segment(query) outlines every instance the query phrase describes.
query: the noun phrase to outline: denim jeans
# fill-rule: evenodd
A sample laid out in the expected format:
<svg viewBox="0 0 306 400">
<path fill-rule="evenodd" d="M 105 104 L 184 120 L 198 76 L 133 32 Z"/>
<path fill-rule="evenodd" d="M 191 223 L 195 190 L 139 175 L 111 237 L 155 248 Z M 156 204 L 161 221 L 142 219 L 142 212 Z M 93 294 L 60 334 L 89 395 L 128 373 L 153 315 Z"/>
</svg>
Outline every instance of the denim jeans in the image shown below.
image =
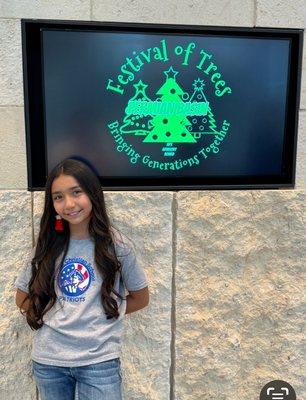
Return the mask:
<svg viewBox="0 0 306 400">
<path fill-rule="evenodd" d="M 41 364 L 32 360 L 32 370 L 35 382 L 38 388 L 41 400 L 123 400 L 122 389 L 122 376 L 120 358 L 106 361 L 100 363 L 77 367 L 64 367 Z M 74 396 L 77 390 L 77 397 Z"/>
</svg>

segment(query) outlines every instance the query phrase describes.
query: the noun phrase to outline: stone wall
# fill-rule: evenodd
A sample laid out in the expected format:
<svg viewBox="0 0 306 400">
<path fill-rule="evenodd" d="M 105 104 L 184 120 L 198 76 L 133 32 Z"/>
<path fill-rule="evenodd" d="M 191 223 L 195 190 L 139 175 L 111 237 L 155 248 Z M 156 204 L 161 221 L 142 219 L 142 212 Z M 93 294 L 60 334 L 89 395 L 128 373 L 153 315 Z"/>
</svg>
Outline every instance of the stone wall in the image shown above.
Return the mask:
<svg viewBox="0 0 306 400">
<path fill-rule="evenodd" d="M 106 192 L 107 205 L 113 222 L 134 241 L 140 263 L 148 273 L 151 298 L 148 308 L 127 316 L 122 358 L 126 399 L 153 400 L 234 400 L 257 399 L 262 387 L 271 380 L 284 379 L 296 389 L 298 400 L 306 398 L 305 309 L 305 285 L 306 135 L 306 55 L 304 51 L 303 74 L 299 120 L 296 188 L 292 190 L 243 191 L 115 192 Z M 20 18 L 72 19 L 106 21 L 124 21 L 213 25 L 306 28 L 306 4 L 304 0 L 229 0 L 160 1 L 142 0 L 85 0 L 65 1 L 0 0 L 0 34 L 2 42 L 0 48 L 0 211 L 1 299 L 2 317 L 0 323 L 0 398 L 11 400 L 39 399 L 31 376 L 30 359 L 32 332 L 15 306 L 13 282 L 31 249 L 37 231 L 44 193 L 28 193 L 27 179 L 23 105 Z"/>
</svg>

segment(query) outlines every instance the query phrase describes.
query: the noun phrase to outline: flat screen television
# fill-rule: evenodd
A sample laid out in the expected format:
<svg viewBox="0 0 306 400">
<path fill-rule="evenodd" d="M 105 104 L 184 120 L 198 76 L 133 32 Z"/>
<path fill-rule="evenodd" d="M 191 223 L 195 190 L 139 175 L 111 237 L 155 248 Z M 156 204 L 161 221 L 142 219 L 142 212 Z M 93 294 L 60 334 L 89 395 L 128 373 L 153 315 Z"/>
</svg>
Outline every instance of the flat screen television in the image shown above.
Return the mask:
<svg viewBox="0 0 306 400">
<path fill-rule="evenodd" d="M 294 188 L 295 179 L 296 150 L 301 72 L 303 30 L 291 29 L 247 28 L 78 21 L 22 20 L 23 65 L 28 176 L 28 190 L 43 190 L 48 172 L 61 160 L 68 157 L 83 159 L 97 170 L 103 190 L 173 190 Z"/>
</svg>

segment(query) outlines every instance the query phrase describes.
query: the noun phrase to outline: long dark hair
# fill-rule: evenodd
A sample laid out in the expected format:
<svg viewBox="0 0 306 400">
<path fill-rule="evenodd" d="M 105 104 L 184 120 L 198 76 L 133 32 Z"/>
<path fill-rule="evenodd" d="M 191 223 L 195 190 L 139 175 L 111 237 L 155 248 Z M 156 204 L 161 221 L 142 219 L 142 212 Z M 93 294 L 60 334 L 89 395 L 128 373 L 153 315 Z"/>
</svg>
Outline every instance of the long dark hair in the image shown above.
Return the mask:
<svg viewBox="0 0 306 400">
<path fill-rule="evenodd" d="M 95 263 L 102 278 L 101 293 L 101 303 L 108 318 L 119 318 L 118 302 L 110 296 L 112 292 L 122 300 L 122 296 L 113 289 L 117 271 L 121 272 L 121 264 L 117 257 L 114 244 L 114 229 L 107 214 L 104 196 L 99 180 L 93 168 L 75 159 L 65 159 L 54 168 L 49 175 L 46 184 L 44 209 L 40 223 L 40 229 L 34 256 L 31 262 L 32 266 L 32 274 L 29 284 L 29 293 L 25 299 L 28 303 L 27 309 L 22 312 L 32 330 L 39 330 L 43 324 L 43 316 L 54 306 L 57 297 L 55 291 L 54 283 L 56 274 L 63 264 L 68 251 L 70 236 L 69 223 L 63 219 L 64 231 L 61 235 L 55 231 L 55 218 L 56 212 L 53 205 L 51 187 L 54 179 L 63 174 L 73 176 L 90 199 L 92 204 L 92 214 L 89 224 L 89 233 L 95 244 Z"/>
</svg>

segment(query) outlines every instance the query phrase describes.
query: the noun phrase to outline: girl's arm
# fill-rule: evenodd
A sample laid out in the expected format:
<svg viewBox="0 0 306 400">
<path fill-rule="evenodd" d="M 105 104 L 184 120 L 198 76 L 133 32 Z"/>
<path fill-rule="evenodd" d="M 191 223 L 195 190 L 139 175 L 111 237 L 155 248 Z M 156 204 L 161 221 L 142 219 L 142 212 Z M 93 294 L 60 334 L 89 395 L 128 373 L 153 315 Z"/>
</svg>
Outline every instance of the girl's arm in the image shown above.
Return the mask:
<svg viewBox="0 0 306 400">
<path fill-rule="evenodd" d="M 144 288 L 136 291 L 129 291 L 129 295 L 126 296 L 127 305 L 126 308 L 126 314 L 134 312 L 139 310 L 145 307 L 149 304 L 149 293 L 148 286 Z"/>
<path fill-rule="evenodd" d="M 29 294 L 19 289 L 17 289 L 15 301 L 17 306 L 18 306 L 20 309 L 22 305 L 22 309 L 26 311 L 27 309 L 28 304 L 29 300 L 27 300 L 23 303 L 24 300 L 27 296 Z"/>
</svg>

